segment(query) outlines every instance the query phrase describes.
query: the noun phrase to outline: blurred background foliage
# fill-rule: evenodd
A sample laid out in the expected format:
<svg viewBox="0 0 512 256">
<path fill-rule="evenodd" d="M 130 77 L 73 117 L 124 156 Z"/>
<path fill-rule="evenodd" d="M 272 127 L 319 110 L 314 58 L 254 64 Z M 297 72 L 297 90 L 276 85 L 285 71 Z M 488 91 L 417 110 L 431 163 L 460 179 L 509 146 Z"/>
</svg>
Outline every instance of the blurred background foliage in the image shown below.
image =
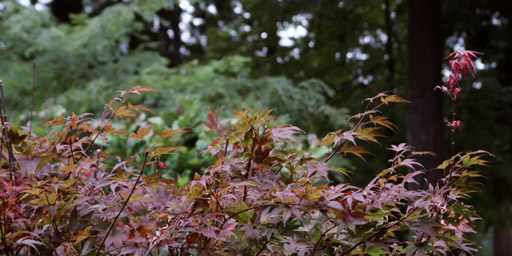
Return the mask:
<svg viewBox="0 0 512 256">
<path fill-rule="evenodd" d="M 0 6 L 0 79 L 4 81 L 10 120 L 20 126 L 27 125 L 31 101 L 32 63 L 36 63 L 35 111 L 34 132 L 44 135 L 45 129 L 40 124 L 62 113 L 100 113 L 116 91 L 138 84 L 159 90 L 159 93 L 139 98 L 137 103 L 151 107 L 155 113 L 143 113 L 134 120 L 117 121 L 114 125 L 131 130 L 153 123 L 159 128 L 182 128 L 192 131 L 167 142 L 171 145 L 184 145 L 187 149 L 165 159 L 169 168 L 165 174 L 186 181 L 190 175 L 212 162 L 202 152 L 214 139 L 200 123 L 206 119 L 207 109 L 218 109 L 225 125 L 236 111 L 249 108 L 256 110 L 275 108 L 275 114 L 283 117 L 278 122 L 295 124 L 305 131 L 301 143 L 324 155 L 328 150 L 313 143 L 328 132 L 347 127 L 348 114 L 362 111 L 361 100 L 382 91 L 390 90 L 414 100 L 422 95 L 413 94 L 421 82 L 434 78 L 431 87 L 449 72 L 447 67 L 440 64 L 442 56 L 463 48 L 486 53 L 476 64 L 478 78 L 465 84 L 457 112 L 463 123 L 463 132 L 457 135 L 457 150 L 485 149 L 496 155 L 480 193 L 472 201 L 483 218 L 474 240 L 482 245 L 480 255 L 512 255 L 511 203 L 512 167 L 512 69 L 512 26 L 512 2 L 504 0 L 449 1 L 433 0 L 370 0 L 366 1 L 344 0 L 99 0 L 2 0 Z M 376 167 L 384 166 L 388 154 L 377 147 L 367 164 L 357 159 L 350 161 L 338 156 L 336 164 L 356 171 L 352 182 L 363 185 L 379 171 Z M 399 134 L 383 141 L 385 145 L 406 141 L 422 123 L 413 123 L 416 108 L 390 107 L 388 113 L 399 128 Z M 113 147 L 121 157 L 140 151 L 143 145 L 132 145 L 118 138 L 109 138 L 109 144 L 104 144 L 105 151 Z M 440 46 L 420 48 L 411 42 L 421 38 L 422 29 L 414 29 L 418 18 L 430 28 L 427 38 Z M 441 102 L 427 99 L 423 108 L 429 110 Z M 425 138 L 429 140 L 439 140 L 448 149 L 447 133 L 439 138 Z M 417 70 L 427 70 L 432 76 L 409 76 Z M 444 157 L 449 153 L 427 148 Z M 425 15 L 410 15 L 420 8 Z M 441 113 L 428 113 L 441 120 Z M 444 106 L 444 112 L 449 114 L 449 106 Z"/>
</svg>

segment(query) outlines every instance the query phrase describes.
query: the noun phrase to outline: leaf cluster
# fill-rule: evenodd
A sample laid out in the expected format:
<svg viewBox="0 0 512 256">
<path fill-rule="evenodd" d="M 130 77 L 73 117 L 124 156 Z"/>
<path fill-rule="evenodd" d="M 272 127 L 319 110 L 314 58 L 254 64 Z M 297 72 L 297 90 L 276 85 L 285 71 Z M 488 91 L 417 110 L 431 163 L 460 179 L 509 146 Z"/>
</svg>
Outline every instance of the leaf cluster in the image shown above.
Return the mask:
<svg viewBox="0 0 512 256">
<path fill-rule="evenodd" d="M 389 149 L 396 154 L 386 167 L 366 186 L 358 187 L 345 183 L 335 184 L 328 175 L 347 175 L 351 172 L 328 163 L 335 154 L 353 154 L 361 158 L 370 152 L 364 147 L 369 143 L 377 143 L 385 128 L 394 132 L 395 126 L 380 111 L 390 103 L 407 102 L 398 96 L 382 93 L 366 100 L 366 110 L 352 117 L 354 128 L 328 133 L 320 143 L 332 148 L 331 154 L 322 160 L 297 146 L 296 135 L 303 132 L 296 126 L 275 124 L 272 111 L 253 112 L 248 110 L 237 113 L 228 125 L 221 125 L 218 111 L 208 111 L 208 121 L 203 122 L 216 136 L 216 141 L 205 150 L 215 158 L 215 163 L 194 176 L 193 180 L 185 184 L 160 176 L 159 170 L 167 167 L 159 161 L 163 155 L 177 152 L 181 148 L 166 145 L 166 140 L 187 131 L 167 129 L 158 132 L 152 124 L 131 131 L 114 128 L 111 123 L 114 118 L 133 119 L 139 111 L 151 111 L 146 107 L 129 102 L 135 95 L 156 90 L 134 86 L 130 90 L 122 91 L 105 107 L 105 112 L 98 121 L 87 114 L 57 117 L 47 123 L 51 130 L 42 138 L 8 126 L 10 133 L 3 133 L 2 138 L 12 141 L 16 164 L 14 171 L 7 163 L 14 159 L 3 160 L 0 171 L 1 203 L 0 248 L 6 255 L 107 255 L 384 255 L 443 254 L 449 251 L 475 252 L 464 236 L 472 231 L 472 222 L 478 217 L 471 206 L 462 202 L 474 189 L 475 181 L 480 175 L 473 167 L 487 165 L 484 151 L 461 153 L 440 168 L 449 168 L 450 175 L 426 190 L 412 188 L 418 176 L 426 171 L 413 157 L 429 153 L 416 151 L 405 144 L 393 145 Z M 123 135 L 129 141 L 142 141 L 153 136 L 158 143 L 146 145 L 144 162 L 140 164 L 140 156 L 116 157 L 118 163 L 112 166 L 106 159 L 113 152 L 94 150 L 97 141 L 106 140 L 109 134 Z M 142 175 L 147 168 L 156 170 L 152 176 Z M 6 157 L 7 145 L 2 143 L 2 153 Z"/>
</svg>

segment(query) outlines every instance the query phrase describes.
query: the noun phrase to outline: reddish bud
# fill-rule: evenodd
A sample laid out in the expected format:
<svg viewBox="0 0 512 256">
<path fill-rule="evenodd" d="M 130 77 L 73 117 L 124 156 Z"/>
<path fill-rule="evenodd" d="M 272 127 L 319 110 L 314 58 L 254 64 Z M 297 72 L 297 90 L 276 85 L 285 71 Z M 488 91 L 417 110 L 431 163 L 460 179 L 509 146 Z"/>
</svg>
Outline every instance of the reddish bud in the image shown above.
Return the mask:
<svg viewBox="0 0 512 256">
<path fill-rule="evenodd" d="M 447 126 L 448 126 L 455 129 L 456 128 L 458 128 L 461 132 L 461 121 L 457 120 L 452 122 L 446 121 L 447 122 Z"/>
</svg>

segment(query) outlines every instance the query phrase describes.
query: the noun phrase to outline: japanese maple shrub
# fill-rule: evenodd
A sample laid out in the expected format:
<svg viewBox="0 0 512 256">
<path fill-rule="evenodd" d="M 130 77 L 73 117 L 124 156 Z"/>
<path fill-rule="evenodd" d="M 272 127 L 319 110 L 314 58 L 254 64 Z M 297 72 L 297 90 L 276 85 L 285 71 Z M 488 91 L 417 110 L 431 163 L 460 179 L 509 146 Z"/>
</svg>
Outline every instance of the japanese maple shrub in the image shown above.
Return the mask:
<svg viewBox="0 0 512 256">
<path fill-rule="evenodd" d="M 472 191 L 480 174 L 473 167 L 486 164 L 482 157 L 489 154 L 483 151 L 455 153 L 440 168 L 445 169 L 446 177 L 426 190 L 410 189 L 409 183 L 417 183 L 416 177 L 426 171 L 414 156 L 430 153 L 416 151 L 404 143 L 388 147 L 395 155 L 370 183 L 364 187 L 333 183 L 329 178 L 329 171 L 348 176 L 348 171 L 332 165 L 328 161 L 336 154 L 351 154 L 362 158 L 370 152 L 363 147 L 366 143 L 377 143 L 385 128 L 395 132 L 396 126 L 380 112 L 389 104 L 408 102 L 399 96 L 385 93 L 366 99 L 364 112 L 352 116 L 353 129 L 328 133 L 320 143 L 333 149 L 325 158 L 315 158 L 310 151 L 299 149 L 294 137 L 301 129 L 288 125 L 273 125 L 271 111 L 237 113 L 227 125 L 221 125 L 217 112 L 208 112 L 208 120 L 204 124 L 217 134 L 216 139 L 205 151 L 217 157 L 215 164 L 196 174 L 192 181 L 181 187 L 174 180 L 162 178 L 158 171 L 167 168 L 161 157 L 180 148 L 165 146 L 168 138 L 187 131 L 166 129 L 158 132 L 152 126 L 139 128 L 135 133 L 114 128 L 111 121 L 115 118 L 134 118 L 139 111 L 148 111 L 148 107 L 130 104 L 129 99 L 138 94 L 155 90 L 136 86 L 127 91 L 122 91 L 108 104 L 100 120 L 94 121 L 88 114 L 57 117 L 47 124 L 50 130 L 46 136 L 40 137 L 20 130 L 9 124 L 3 106 L 1 147 L 2 157 L 0 176 L 1 193 L 0 224 L 0 250 L 6 255 L 440 255 L 475 252 L 465 235 L 472 232 L 472 222 L 478 218 L 472 207 L 462 202 Z M 144 154 L 121 159 L 113 167 L 106 162 L 109 152 L 95 151 L 95 140 L 107 138 L 108 133 L 126 136 L 128 140 L 141 140 L 150 136 L 158 137 L 161 144 L 147 148 Z M 460 90 L 459 81 L 468 69 L 473 73 L 474 52 L 463 51 L 450 55 L 453 74 L 449 81 L 449 87 L 438 87 L 451 96 L 454 103 Z M 455 118 L 448 124 L 454 132 L 461 125 Z M 157 173 L 148 177 L 143 172 L 155 168 Z"/>
</svg>

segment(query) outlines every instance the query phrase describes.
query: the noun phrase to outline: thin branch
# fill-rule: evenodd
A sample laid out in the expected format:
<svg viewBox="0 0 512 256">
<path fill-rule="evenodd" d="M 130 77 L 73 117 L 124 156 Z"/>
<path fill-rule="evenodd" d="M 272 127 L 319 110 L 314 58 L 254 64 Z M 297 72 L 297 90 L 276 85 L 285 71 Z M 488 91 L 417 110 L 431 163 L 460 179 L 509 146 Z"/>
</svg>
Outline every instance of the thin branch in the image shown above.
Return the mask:
<svg viewBox="0 0 512 256">
<path fill-rule="evenodd" d="M 252 158 L 254 153 L 255 143 L 256 145 L 255 137 L 253 137 L 253 142 L 251 148 L 251 156 L 250 156 L 247 164 L 246 173 L 246 180 L 248 180 L 249 179 L 251 175 L 250 174 L 252 163 Z M 243 201 L 245 202 L 246 200 L 247 190 L 247 186 L 244 187 Z"/>
<path fill-rule="evenodd" d="M 382 229 L 378 231 L 378 232 L 363 240 L 362 240 L 351 247 L 346 251 L 345 251 L 339 256 L 344 256 L 351 252 L 352 251 L 365 242 L 365 241 L 370 240 L 382 234 L 385 234 L 388 230 L 392 228 L 398 224 L 412 215 L 418 208 L 414 208 L 414 209 L 410 211 L 407 215 L 400 219 L 395 221 L 394 223 L 389 223 L 389 226 Z"/>
<path fill-rule="evenodd" d="M 6 240 L 7 228 L 6 208 L 6 204 L 5 199 L 3 194 L 2 197 L 2 214 L 3 224 L 2 222 L 3 228 L 1 229 L 2 241 L 4 249 L 4 253 L 7 255 L 10 255 L 10 253 L 8 249 Z"/>
<path fill-rule="evenodd" d="M 76 160 L 74 156 L 73 146 L 73 142 L 74 140 L 71 135 L 72 134 L 72 130 L 70 130 L 68 134 L 69 144 L 71 155 L 72 159 L 74 164 L 76 165 Z"/>
<path fill-rule="evenodd" d="M 85 155 L 87 152 L 93 145 L 96 139 L 101 135 L 108 125 L 113 118 L 116 114 L 120 108 L 125 102 L 124 98 L 121 102 L 121 104 L 116 108 L 107 121 L 96 135 L 92 140 L 88 146 L 83 152 L 84 152 L 76 162 L 78 163 Z"/>
<path fill-rule="evenodd" d="M 272 206 L 277 204 L 262 204 L 264 205 L 259 205 L 251 207 L 248 208 L 235 213 L 229 216 L 224 221 L 219 227 L 219 229 L 223 227 L 223 226 L 229 219 L 233 218 L 238 215 L 247 211 L 255 209 L 261 207 Z"/>
<path fill-rule="evenodd" d="M 270 240 L 272 237 L 271 235 L 270 239 L 268 239 L 259 251 L 255 254 L 253 255 L 257 256 L 260 255 L 261 252 L 265 249 L 267 245 L 270 241 Z"/>
<path fill-rule="evenodd" d="M 16 183 L 14 165 L 15 159 L 12 147 L 12 144 L 10 139 L 8 135 L 9 130 L 8 123 L 6 105 L 5 101 L 4 88 L 3 81 L 0 80 L 0 89 L 2 104 L 2 109 L 0 109 L 0 117 L 1 123 L 3 127 L 3 136 L 5 136 L 7 144 L 7 147 L 9 158 L 8 160 L 11 177 L 10 177 L 13 183 L 13 185 L 16 185 Z"/>
<path fill-rule="evenodd" d="M 134 184 L 133 185 L 131 190 L 127 198 L 118 213 L 109 227 L 102 241 L 95 254 L 95 256 L 98 256 L 109 234 L 110 233 L 121 214 L 127 205 L 130 199 L 133 194 L 138 183 L 143 173 L 145 166 L 146 166 L 149 153 L 150 152 L 146 151 L 144 162 L 137 178 Z"/>
<path fill-rule="evenodd" d="M 220 209 L 223 214 L 223 216 L 225 215 L 224 210 L 218 199 L 218 197 L 217 197 L 212 189 L 210 189 L 210 191 L 216 202 L 217 206 L 216 208 L 218 209 L 220 206 Z"/>
<path fill-rule="evenodd" d="M 60 239 L 63 240 L 64 240 L 61 235 L 58 229 L 58 227 L 53 217 L 52 216 L 51 221 L 52 225 L 55 231 L 55 232 Z M 51 205 L 47 196 L 45 197 L 46 201 L 47 205 L 48 203 L 48 207 L 53 206 L 52 203 Z"/>
<path fill-rule="evenodd" d="M 341 143 L 340 143 L 338 147 L 334 149 L 331 153 L 324 161 L 324 163 L 326 163 L 335 155 L 340 152 L 340 151 L 347 141 L 348 140 L 345 140 Z M 361 127 L 362 120 L 368 115 L 363 115 L 359 120 L 358 122 L 352 130 L 356 130 L 360 125 Z M 367 112 L 369 107 L 372 102 L 369 101 L 365 108 L 364 112 L 362 113 L 366 113 Z M 374 110 L 378 108 L 382 105 L 382 103 L 371 109 Z"/>
<path fill-rule="evenodd" d="M 109 254 L 109 253 L 120 249 L 131 245 L 129 244 L 121 246 L 120 246 L 112 249 L 104 253 L 105 254 Z"/>
<path fill-rule="evenodd" d="M 328 232 L 334 228 L 340 225 L 338 224 L 337 224 L 324 231 L 318 240 L 315 244 L 311 256 L 314 256 L 316 251 L 317 247 L 322 239 L 327 233 Z"/>
<path fill-rule="evenodd" d="M 382 229 L 376 233 L 364 240 L 362 240 L 356 244 L 354 245 L 346 251 L 341 254 L 341 256 L 349 255 L 347 254 L 349 253 L 365 242 L 365 240 L 370 240 L 386 232 L 391 228 L 398 223 L 398 222 L 394 224 L 383 229 Z"/>
<path fill-rule="evenodd" d="M 451 128 L 451 154 L 450 165 L 450 169 L 449 180 L 451 177 L 454 166 L 454 163 L 453 158 L 455 154 L 455 125 L 454 125 L 456 117 L 456 100 L 454 97 L 452 100 L 452 124 L 453 126 Z"/>
<path fill-rule="evenodd" d="M 227 154 L 227 150 L 230 138 L 228 137 L 226 141 L 224 150 L 223 155 L 224 158 L 226 158 Z"/>
</svg>

